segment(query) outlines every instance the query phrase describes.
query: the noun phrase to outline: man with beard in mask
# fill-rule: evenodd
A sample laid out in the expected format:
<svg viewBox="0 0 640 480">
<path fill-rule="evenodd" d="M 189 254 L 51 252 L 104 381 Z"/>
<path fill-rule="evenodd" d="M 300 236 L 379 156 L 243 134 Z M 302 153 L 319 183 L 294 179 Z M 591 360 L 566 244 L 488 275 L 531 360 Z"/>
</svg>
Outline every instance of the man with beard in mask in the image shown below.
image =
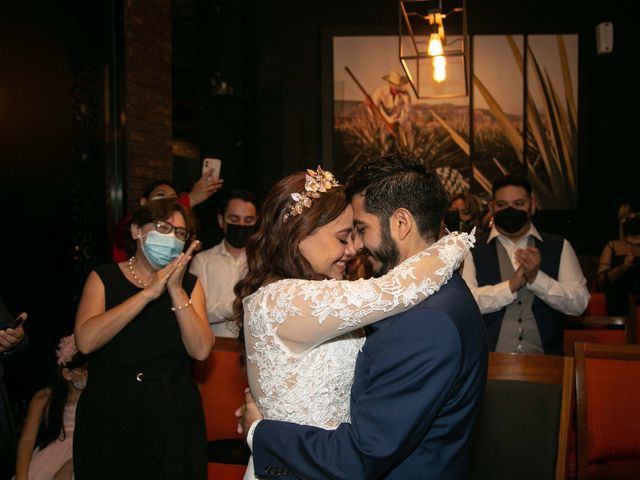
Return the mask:
<svg viewBox="0 0 640 480">
<path fill-rule="evenodd" d="M 466 284 L 457 272 L 436 293 L 411 309 L 368 326 L 367 339 L 357 359 L 351 392 L 350 423 L 342 423 L 334 430 L 263 419 L 248 393 L 239 424 L 253 452 L 256 475 L 261 478 L 324 478 L 358 480 L 377 478 L 411 480 L 465 480 L 469 478 L 469 464 L 472 433 L 486 382 L 488 349 L 482 317 Z M 391 154 L 360 166 L 350 177 L 346 192 L 351 201 L 356 232 L 354 247 L 369 255 L 375 276 L 379 276 L 430 246 L 438 237 L 447 199 L 437 175 L 414 158 L 403 154 Z"/>
<path fill-rule="evenodd" d="M 244 275 L 246 268 L 245 246 L 249 236 L 253 231 L 257 218 L 257 211 L 255 197 L 251 191 L 236 189 L 231 192 L 222 203 L 220 212 L 217 216 L 218 223 L 224 234 L 224 239 L 214 247 L 199 253 L 194 257 L 189 271 L 198 277 L 205 291 L 208 320 L 215 337 L 228 337 L 237 338 L 239 333 L 235 322 L 226 320 L 233 315 L 233 302 L 235 298 L 234 286 Z"/>
<path fill-rule="evenodd" d="M 469 286 L 483 314 L 491 350 L 496 352 L 563 355 L 563 315 L 581 315 L 586 308 L 590 297 L 586 281 L 573 248 L 567 240 L 557 236 L 539 232 L 532 223 L 532 215 L 535 208 L 531 185 L 525 178 L 507 175 L 494 182 L 492 204 L 494 224 L 487 238 L 479 241 L 464 262 L 463 277 Z"/>
</svg>

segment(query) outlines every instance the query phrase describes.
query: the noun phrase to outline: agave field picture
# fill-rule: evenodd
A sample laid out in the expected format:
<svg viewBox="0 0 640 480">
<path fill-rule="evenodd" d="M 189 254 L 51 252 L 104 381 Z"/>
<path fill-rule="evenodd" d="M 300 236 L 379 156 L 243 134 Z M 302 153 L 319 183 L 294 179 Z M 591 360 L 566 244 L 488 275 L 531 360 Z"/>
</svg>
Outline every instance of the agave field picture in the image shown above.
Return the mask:
<svg viewBox="0 0 640 480">
<path fill-rule="evenodd" d="M 331 151 L 334 169 L 342 175 L 355 166 L 392 150 L 409 153 L 419 157 L 437 171 L 451 195 L 470 189 L 481 197 L 489 197 L 493 180 L 507 173 L 525 174 L 533 186 L 540 209 L 575 209 L 577 197 L 577 35 L 537 35 L 533 36 L 473 36 L 474 62 L 471 69 L 473 96 L 456 99 L 416 99 L 412 91 L 409 111 L 391 134 L 379 115 L 373 115 L 365 98 L 385 83 L 391 71 L 402 72 L 397 55 L 397 39 L 392 36 L 362 37 L 333 37 L 333 134 Z M 356 79 L 344 72 L 347 66 Z"/>
</svg>

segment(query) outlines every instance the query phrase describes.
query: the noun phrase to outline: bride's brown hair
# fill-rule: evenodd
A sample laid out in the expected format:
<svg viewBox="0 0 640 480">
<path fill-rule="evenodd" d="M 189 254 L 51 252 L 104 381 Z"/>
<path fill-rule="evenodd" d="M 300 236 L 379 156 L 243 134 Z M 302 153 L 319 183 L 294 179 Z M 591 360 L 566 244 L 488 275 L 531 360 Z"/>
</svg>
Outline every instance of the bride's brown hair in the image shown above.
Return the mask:
<svg viewBox="0 0 640 480">
<path fill-rule="evenodd" d="M 240 335 L 243 340 L 243 318 L 244 314 L 242 299 L 252 294 L 262 286 L 286 278 L 311 279 L 323 279 L 327 277 L 314 272 L 311 266 L 301 253 L 298 246 L 300 242 L 317 228 L 329 223 L 339 216 L 348 206 L 343 186 L 335 186 L 315 198 L 309 208 L 303 208 L 301 214 L 284 218 L 294 203 L 291 194 L 305 192 L 305 172 L 300 172 L 285 177 L 274 185 L 262 205 L 255 232 L 249 239 L 246 249 L 247 269 L 245 277 L 237 283 L 234 289 L 236 296 L 234 303 L 234 319 L 240 328 Z"/>
</svg>

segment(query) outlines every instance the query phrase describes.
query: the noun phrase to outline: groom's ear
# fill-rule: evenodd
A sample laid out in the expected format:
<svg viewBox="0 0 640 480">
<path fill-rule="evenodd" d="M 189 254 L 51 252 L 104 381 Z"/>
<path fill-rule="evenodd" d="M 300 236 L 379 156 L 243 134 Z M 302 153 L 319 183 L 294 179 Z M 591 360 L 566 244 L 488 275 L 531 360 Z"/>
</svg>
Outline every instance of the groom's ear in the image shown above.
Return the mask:
<svg viewBox="0 0 640 480">
<path fill-rule="evenodd" d="M 407 209 L 403 208 L 399 208 L 391 215 L 391 229 L 395 234 L 398 241 L 403 241 L 410 233 L 414 227 L 414 220 L 412 215 Z"/>
</svg>

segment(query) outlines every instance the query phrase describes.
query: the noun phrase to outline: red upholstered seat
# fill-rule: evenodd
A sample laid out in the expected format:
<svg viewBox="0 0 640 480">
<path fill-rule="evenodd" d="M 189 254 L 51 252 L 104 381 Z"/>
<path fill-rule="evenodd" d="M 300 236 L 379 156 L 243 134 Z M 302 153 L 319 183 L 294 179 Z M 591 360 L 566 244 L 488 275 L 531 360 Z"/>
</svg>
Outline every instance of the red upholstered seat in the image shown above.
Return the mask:
<svg viewBox="0 0 640 480">
<path fill-rule="evenodd" d="M 250 453 L 242 436 L 237 433 L 237 422 L 234 411 L 244 403 L 244 391 L 248 384 L 245 371 L 239 363 L 240 344 L 238 339 L 218 338 L 209 358 L 194 365 L 194 377 L 201 394 L 205 418 L 208 445 L 209 479 L 242 479 Z"/>
<path fill-rule="evenodd" d="M 578 342 L 576 346 L 576 374 L 578 422 L 578 479 L 606 478 L 611 479 L 640 479 L 640 345 L 613 345 Z"/>
<path fill-rule="evenodd" d="M 239 349 L 223 349 L 218 346 L 222 339 L 217 339 L 216 344 L 208 359 L 201 362 L 196 362 L 194 369 L 194 378 L 200 390 L 202 398 L 207 431 L 207 437 L 208 441 L 231 438 L 242 439 L 242 436 L 237 433 L 237 422 L 233 412 L 244 403 L 244 390 L 247 386 L 246 374 L 238 363 Z"/>
<path fill-rule="evenodd" d="M 617 344 L 632 343 L 633 329 L 631 327 L 631 321 L 628 317 L 618 316 L 587 316 L 586 315 L 576 317 L 566 316 L 564 327 L 564 355 L 569 356 L 574 356 L 574 346 L 575 342 L 583 342 Z"/>
<path fill-rule="evenodd" d="M 564 329 L 564 354 L 567 356 L 574 356 L 574 343 L 579 342 L 603 343 L 614 344 L 622 344 L 626 343 L 624 330 L 601 330 L 599 329 L 583 330 Z"/>
<path fill-rule="evenodd" d="M 607 316 L 607 306 L 606 297 L 605 293 L 601 292 L 595 292 L 591 291 L 590 294 L 590 299 L 586 309 L 583 315 L 590 316 Z"/>
<path fill-rule="evenodd" d="M 617 360 L 600 358 L 594 359 L 586 358 L 584 362 L 587 403 L 587 420 L 589 441 L 587 454 L 590 460 L 623 458 L 633 456 L 640 458 L 640 388 L 640 361 Z"/>
</svg>

